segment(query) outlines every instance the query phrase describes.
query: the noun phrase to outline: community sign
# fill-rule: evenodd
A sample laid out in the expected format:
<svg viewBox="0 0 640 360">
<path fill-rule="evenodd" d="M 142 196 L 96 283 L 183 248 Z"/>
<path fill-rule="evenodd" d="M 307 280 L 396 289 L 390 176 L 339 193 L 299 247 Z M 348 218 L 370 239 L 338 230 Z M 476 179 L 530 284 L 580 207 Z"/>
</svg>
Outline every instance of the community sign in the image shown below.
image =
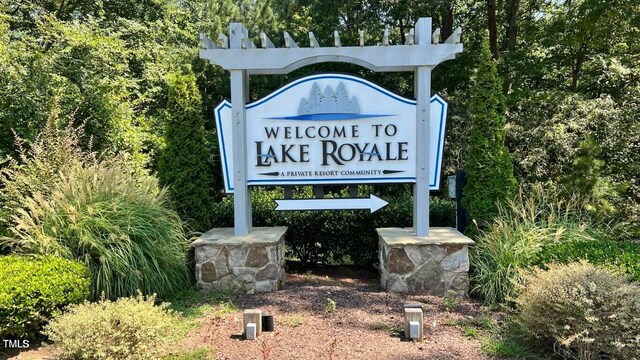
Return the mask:
<svg viewBox="0 0 640 360">
<path fill-rule="evenodd" d="M 430 133 L 417 134 L 416 129 L 416 101 L 399 96 L 361 78 L 338 74 L 324 74 L 306 77 L 289 84 L 260 100 L 246 106 L 247 162 L 247 185 L 255 185 L 365 184 L 386 183 L 412 183 L 416 181 L 416 146 L 418 141 L 427 141 L 429 145 L 429 188 L 433 190 L 439 186 L 446 119 L 447 103 L 437 95 L 432 97 L 430 103 Z M 226 193 L 233 193 L 234 173 L 232 134 L 233 123 L 231 103 L 225 100 L 214 110 Z"/>
</svg>

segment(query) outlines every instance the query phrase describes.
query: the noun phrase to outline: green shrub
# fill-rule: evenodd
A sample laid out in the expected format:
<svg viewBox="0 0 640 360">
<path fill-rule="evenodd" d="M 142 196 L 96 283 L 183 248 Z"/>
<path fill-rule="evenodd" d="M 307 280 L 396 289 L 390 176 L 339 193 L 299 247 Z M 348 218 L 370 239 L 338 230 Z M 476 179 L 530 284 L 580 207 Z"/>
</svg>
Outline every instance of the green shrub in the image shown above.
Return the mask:
<svg viewBox="0 0 640 360">
<path fill-rule="evenodd" d="M 96 303 L 85 302 L 84 304 L 70 306 L 66 313 L 54 317 L 46 328 L 44 332 L 54 343 L 65 357 L 73 359 L 89 359 L 93 360 L 104 359 L 157 359 L 166 354 L 170 345 L 179 335 L 177 331 L 178 325 L 172 312 L 167 309 L 168 304 L 154 305 L 155 296 L 145 298 L 140 293 L 137 297 L 127 298 L 121 298 L 114 302 L 107 300 L 102 300 Z"/>
<path fill-rule="evenodd" d="M 23 257 L 10 255 L 0 257 L 0 339 L 10 337 L 14 338 L 35 337 L 53 314 L 67 305 L 84 301 L 89 295 L 90 276 L 85 266 L 77 262 L 49 256 L 43 257 Z"/>
<path fill-rule="evenodd" d="M 563 265 L 550 265 L 548 270 L 536 270 L 525 278 L 526 285 L 516 300 L 519 312 L 518 320 L 523 329 L 535 338 L 552 341 L 556 345 L 580 359 L 594 359 L 603 357 L 625 359 L 637 358 L 640 352 L 640 286 L 629 284 L 625 277 L 585 262 Z"/>
<path fill-rule="evenodd" d="M 374 228 L 385 227 L 412 227 L 412 197 L 409 188 L 403 188 L 392 195 L 383 196 L 389 205 L 372 214 L 367 211 L 298 211 L 286 212 L 274 211 L 276 204 L 274 199 L 282 199 L 284 195 L 281 188 L 269 189 L 255 188 L 252 192 L 252 202 L 254 226 L 289 226 L 286 241 L 289 256 L 294 257 L 304 262 L 320 263 L 338 262 L 348 255 L 358 266 L 369 267 L 377 262 L 378 237 Z M 455 226 L 455 201 L 433 197 L 430 200 L 430 210 L 431 226 Z M 216 226 L 223 227 L 233 226 L 233 197 L 227 196 L 219 203 L 212 205 Z M 308 198 L 313 197 L 311 187 L 300 187 L 293 197 Z M 360 197 L 368 197 L 373 188 L 366 186 L 360 186 Z M 347 196 L 346 191 L 326 196 Z"/>
<path fill-rule="evenodd" d="M 177 209 L 184 220 L 188 222 L 192 229 L 198 231 L 208 231 L 212 222 L 211 206 L 214 202 L 210 192 L 214 190 L 214 183 L 211 166 L 209 162 L 211 151 L 207 146 L 204 124 L 204 120 L 201 113 L 201 100 L 193 74 L 187 75 L 174 74 L 168 78 L 169 92 L 166 112 L 165 147 L 162 151 L 158 163 L 158 176 L 162 185 L 169 186 L 169 191 Z"/>
<path fill-rule="evenodd" d="M 543 266 L 552 262 L 565 263 L 573 262 L 581 260 L 586 260 L 595 265 L 614 268 L 629 275 L 636 281 L 640 281 L 640 243 L 627 241 L 622 242 L 605 239 L 600 239 L 596 240 L 581 240 L 547 244 L 541 250 L 536 256 L 534 261 L 534 265 Z"/>
<path fill-rule="evenodd" d="M 479 57 L 479 62 L 475 77 L 475 81 L 470 101 L 471 126 L 469 136 L 468 158 L 465 167 L 467 171 L 467 182 L 463 192 L 462 204 L 469 212 L 469 216 L 482 225 L 490 221 L 498 215 L 498 205 L 511 197 L 515 192 L 517 184 L 513 174 L 513 164 L 508 148 L 504 145 L 506 120 L 504 98 L 501 79 L 498 74 L 496 62 L 492 59 L 487 41 L 483 41 Z"/>
<path fill-rule="evenodd" d="M 498 206 L 498 216 L 491 226 L 481 232 L 474 247 L 470 250 L 472 293 L 490 304 L 503 303 L 516 294 L 514 284 L 522 281 L 521 271 L 539 263 L 538 254 L 548 244 L 560 244 L 575 240 L 593 240 L 602 236 L 589 217 L 583 206 L 584 202 L 576 196 L 565 200 L 560 189 L 553 187 L 545 188 L 541 185 L 535 185 L 529 188 L 521 188 L 517 197 L 508 201 L 506 206 Z"/>
<path fill-rule="evenodd" d="M 177 214 L 167 206 L 165 190 L 158 190 L 157 180 L 149 176 L 133 176 L 117 162 L 98 162 L 87 165 L 77 161 L 67 165 L 59 175 L 60 181 L 53 186 L 48 197 L 38 193 L 24 200 L 23 207 L 12 230 L 14 236 L 8 242 L 15 251 L 40 254 L 52 254 L 84 262 L 92 273 L 91 297 L 97 300 L 103 293 L 108 299 L 136 294 L 139 289 L 146 294 L 156 293 L 163 296 L 190 285 L 189 274 L 186 264 L 186 254 L 188 243 L 183 234 L 182 224 Z"/>
</svg>

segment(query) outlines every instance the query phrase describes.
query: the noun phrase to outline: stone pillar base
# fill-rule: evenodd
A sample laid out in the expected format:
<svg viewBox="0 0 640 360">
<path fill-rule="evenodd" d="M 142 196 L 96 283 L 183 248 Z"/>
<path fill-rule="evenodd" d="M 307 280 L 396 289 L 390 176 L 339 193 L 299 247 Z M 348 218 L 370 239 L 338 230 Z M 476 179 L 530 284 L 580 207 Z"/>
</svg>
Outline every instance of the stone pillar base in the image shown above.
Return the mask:
<svg viewBox="0 0 640 360">
<path fill-rule="evenodd" d="M 195 273 L 198 288 L 203 291 L 222 290 L 242 291 L 248 293 L 273 292 L 283 288 L 285 283 L 284 235 L 287 231 L 287 227 L 254 228 L 250 234 L 245 236 L 234 236 L 234 228 L 218 228 L 210 230 L 199 237 L 191 246 L 195 247 L 195 258 L 196 262 Z"/>
<path fill-rule="evenodd" d="M 469 283 L 468 276 L 469 265 L 468 246 L 473 245 L 474 241 L 452 228 L 430 228 L 428 237 L 417 237 L 412 234 L 412 229 L 396 228 L 378 228 L 377 231 L 379 235 L 379 247 L 381 287 L 387 291 L 414 294 L 423 294 L 444 297 L 449 290 L 453 290 L 461 297 L 467 296 Z"/>
</svg>

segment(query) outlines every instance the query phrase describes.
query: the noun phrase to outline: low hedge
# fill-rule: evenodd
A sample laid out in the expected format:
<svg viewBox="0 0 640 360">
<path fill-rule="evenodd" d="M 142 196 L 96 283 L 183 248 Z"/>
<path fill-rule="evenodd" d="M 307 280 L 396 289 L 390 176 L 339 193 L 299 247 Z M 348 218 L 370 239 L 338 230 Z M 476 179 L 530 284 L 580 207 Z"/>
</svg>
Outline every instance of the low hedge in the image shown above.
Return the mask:
<svg viewBox="0 0 640 360">
<path fill-rule="evenodd" d="M 252 191 L 253 226 L 289 226 L 286 238 L 288 256 L 310 263 L 322 263 L 339 262 L 347 255 L 356 265 L 367 267 L 374 265 L 377 261 L 378 238 L 374 228 L 385 227 L 412 227 L 412 196 L 408 187 L 390 194 L 386 194 L 381 197 L 390 204 L 372 214 L 367 210 L 347 211 L 275 211 L 276 204 L 274 200 L 284 198 L 282 188 L 265 189 L 257 188 Z M 430 200 L 430 226 L 455 226 L 455 201 L 433 197 Z M 213 211 L 216 227 L 233 227 L 233 196 L 228 196 L 216 204 Z M 298 188 L 293 198 L 313 198 L 311 187 Z M 373 191 L 371 187 L 361 186 L 359 197 L 367 197 Z M 343 197 L 347 195 L 344 189 L 326 197 L 338 196 Z"/>
<path fill-rule="evenodd" d="M 89 296 L 90 275 L 86 267 L 77 262 L 51 256 L 43 257 L 10 256 L 0 256 L 0 320 L 0 338 L 32 338 L 38 336 L 40 330 L 49 320 L 53 314 L 68 305 L 84 301 Z"/>
<path fill-rule="evenodd" d="M 601 239 L 597 240 L 577 240 L 558 243 L 551 243 L 541 248 L 535 260 L 535 265 L 545 267 L 545 265 L 554 262 L 565 264 L 581 260 L 586 260 L 592 264 L 597 265 L 615 268 L 627 274 L 635 281 L 640 281 L 640 243 L 628 241 L 617 241 Z"/>
</svg>

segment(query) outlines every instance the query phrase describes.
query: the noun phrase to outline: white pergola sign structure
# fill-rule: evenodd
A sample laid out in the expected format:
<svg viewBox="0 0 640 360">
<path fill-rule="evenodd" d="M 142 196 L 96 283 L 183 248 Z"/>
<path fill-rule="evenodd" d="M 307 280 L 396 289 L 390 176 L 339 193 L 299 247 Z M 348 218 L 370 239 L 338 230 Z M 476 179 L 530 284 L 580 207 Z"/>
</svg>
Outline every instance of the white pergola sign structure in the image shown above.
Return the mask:
<svg viewBox="0 0 640 360">
<path fill-rule="evenodd" d="M 220 33 L 215 42 L 204 34 L 200 35 L 201 44 L 200 57 L 229 71 L 231 79 L 231 101 L 233 125 L 233 139 L 234 235 L 239 236 L 248 235 L 252 228 L 252 222 L 250 188 L 247 183 L 247 136 L 246 105 L 249 99 L 249 75 L 276 74 L 285 74 L 301 67 L 323 62 L 344 62 L 356 64 L 377 72 L 392 72 L 409 71 L 414 72 L 416 108 L 416 179 L 414 186 L 413 226 L 415 236 L 429 236 L 429 136 L 420 138 L 417 134 L 429 134 L 430 124 L 431 70 L 443 61 L 452 59 L 464 49 L 460 41 L 461 29 L 457 28 L 449 38 L 442 42 L 439 29 L 432 31 L 432 18 L 420 18 L 407 35 L 407 43 L 400 45 L 389 45 L 389 30 L 384 31 L 382 45 L 364 46 L 364 32 L 360 30 L 360 37 L 358 46 L 342 46 L 338 30 L 333 33 L 333 46 L 321 47 L 313 32 L 309 32 L 309 47 L 303 47 L 284 31 L 285 48 L 276 48 L 273 43 L 264 33 L 260 33 L 260 48 L 250 41 L 248 30 L 240 23 L 230 23 L 229 37 Z"/>
</svg>

